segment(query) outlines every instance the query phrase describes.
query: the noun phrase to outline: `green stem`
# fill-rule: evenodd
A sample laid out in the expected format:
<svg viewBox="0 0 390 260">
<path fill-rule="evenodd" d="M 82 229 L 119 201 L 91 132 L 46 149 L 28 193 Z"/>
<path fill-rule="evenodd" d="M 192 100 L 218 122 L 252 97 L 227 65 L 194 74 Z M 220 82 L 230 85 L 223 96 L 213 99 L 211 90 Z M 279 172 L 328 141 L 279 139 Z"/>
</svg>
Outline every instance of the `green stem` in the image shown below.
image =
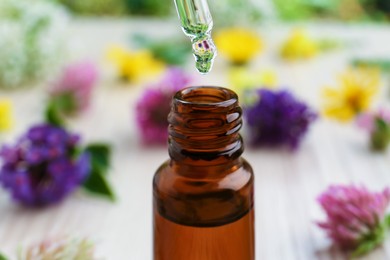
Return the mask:
<svg viewBox="0 0 390 260">
<path fill-rule="evenodd" d="M 390 215 L 389 213 L 386 217 L 385 215 L 385 221 L 387 228 L 390 228 Z"/>
<path fill-rule="evenodd" d="M 45 112 L 45 118 L 46 122 L 52 125 L 59 127 L 64 127 L 65 124 L 63 119 L 60 113 L 57 105 L 55 101 L 54 100 L 50 100 L 47 105 Z"/>
<path fill-rule="evenodd" d="M 8 260 L 8 258 L 4 256 L 5 255 L 0 252 L 0 260 Z"/>
<path fill-rule="evenodd" d="M 377 247 L 381 245 L 385 239 L 387 228 L 387 223 L 390 219 L 386 217 L 385 221 L 374 230 L 366 235 L 360 240 L 359 245 L 356 249 L 352 254 L 353 258 L 362 256 L 369 253 Z"/>
</svg>

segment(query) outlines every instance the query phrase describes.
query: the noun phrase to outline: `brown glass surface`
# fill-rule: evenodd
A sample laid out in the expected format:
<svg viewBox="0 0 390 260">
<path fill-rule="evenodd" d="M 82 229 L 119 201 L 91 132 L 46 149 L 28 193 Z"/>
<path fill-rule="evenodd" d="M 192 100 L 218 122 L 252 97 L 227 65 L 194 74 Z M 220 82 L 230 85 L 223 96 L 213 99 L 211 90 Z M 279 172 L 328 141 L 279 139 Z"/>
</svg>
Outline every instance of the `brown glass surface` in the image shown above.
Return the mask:
<svg viewBox="0 0 390 260">
<path fill-rule="evenodd" d="M 221 260 L 232 259 L 239 260 L 254 259 L 254 239 L 253 222 L 254 214 L 253 210 L 240 219 L 234 222 L 220 226 L 204 228 L 194 227 L 177 224 L 166 219 L 157 213 L 155 213 L 155 222 L 156 226 L 155 235 L 155 259 L 162 260 L 184 259 L 187 260 Z"/>
<path fill-rule="evenodd" d="M 154 260 L 254 260 L 253 173 L 249 164 L 240 157 L 243 151 L 242 141 L 238 132 L 241 127 L 241 109 L 238 105 L 237 96 L 229 90 L 221 88 L 205 87 L 193 87 L 180 91 L 173 99 L 172 110 L 169 116 L 169 153 L 171 158 L 158 169 L 154 178 Z"/>
</svg>

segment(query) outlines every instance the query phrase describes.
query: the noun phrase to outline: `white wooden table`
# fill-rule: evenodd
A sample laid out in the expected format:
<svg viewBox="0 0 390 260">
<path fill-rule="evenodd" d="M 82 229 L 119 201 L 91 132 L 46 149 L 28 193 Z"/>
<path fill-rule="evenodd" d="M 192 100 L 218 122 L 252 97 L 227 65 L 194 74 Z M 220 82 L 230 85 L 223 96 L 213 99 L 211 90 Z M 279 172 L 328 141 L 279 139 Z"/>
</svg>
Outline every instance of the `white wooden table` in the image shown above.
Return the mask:
<svg viewBox="0 0 390 260">
<path fill-rule="evenodd" d="M 72 122 L 73 129 L 83 134 L 86 140 L 107 140 L 114 145 L 114 163 L 110 178 L 117 193 L 118 201 L 114 204 L 78 192 L 59 205 L 41 210 L 24 209 L 12 203 L 7 193 L 0 189 L 0 250 L 12 256 L 19 245 L 25 245 L 51 236 L 66 235 L 88 237 L 96 242 L 98 254 L 107 260 L 148 260 L 152 258 L 152 177 L 156 169 L 168 156 L 165 147 L 142 147 L 139 143 L 134 122 L 134 103 L 142 89 L 138 86 L 120 86 L 106 71 L 103 76 L 96 93 L 92 108 L 85 114 Z M 330 247 L 330 242 L 314 222 L 325 217 L 315 199 L 331 183 L 362 183 L 375 190 L 381 189 L 390 183 L 390 154 L 373 154 L 368 149 L 366 136 L 353 125 L 342 125 L 321 119 L 314 125 L 299 151 L 295 153 L 276 149 L 246 150 L 244 155 L 254 168 L 256 177 L 256 252 L 258 260 L 345 259 L 344 255 Z M 334 83 L 335 72 L 343 70 L 350 56 L 390 56 L 390 28 L 383 26 L 342 26 L 335 24 L 319 24 L 308 27 L 309 31 L 320 37 L 338 37 L 357 44 L 346 49 L 323 55 L 317 59 L 303 63 L 285 64 L 276 57 L 277 46 L 292 26 L 266 24 L 259 29 L 267 44 L 265 53 L 252 66 L 256 68 L 277 68 L 280 82 L 314 107 L 319 108 L 321 86 Z M 110 43 L 126 43 L 131 32 L 141 31 L 159 36 L 177 32 L 178 24 L 176 20 L 163 22 L 140 20 L 121 21 L 101 20 L 81 20 L 72 22 L 70 31 L 71 59 L 85 57 L 98 61 L 107 72 L 103 52 Z M 35 88 L 16 92 L 0 92 L 1 96 L 6 96 L 14 100 L 16 121 L 15 130 L 5 138 L 12 141 L 34 122 L 39 122 L 45 94 L 45 89 L 39 86 Z M 227 67 L 223 59 L 218 59 L 215 69 L 207 76 L 200 78 L 199 83 L 227 86 Z M 365 258 L 375 260 L 390 259 L 390 238 L 383 246 Z M 385 102 L 389 97 L 383 94 L 379 102 Z M 193 64 L 189 63 L 190 70 Z"/>
</svg>

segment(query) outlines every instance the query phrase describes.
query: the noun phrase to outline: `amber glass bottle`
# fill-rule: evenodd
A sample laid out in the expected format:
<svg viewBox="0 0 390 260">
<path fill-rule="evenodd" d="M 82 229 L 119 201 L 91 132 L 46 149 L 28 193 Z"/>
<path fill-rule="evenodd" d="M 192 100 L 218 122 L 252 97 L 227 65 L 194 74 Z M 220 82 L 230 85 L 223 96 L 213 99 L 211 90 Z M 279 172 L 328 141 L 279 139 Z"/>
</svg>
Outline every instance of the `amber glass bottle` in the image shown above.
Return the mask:
<svg viewBox="0 0 390 260">
<path fill-rule="evenodd" d="M 154 195 L 154 260 L 254 260 L 254 212 L 253 208 L 254 178 L 251 167 L 241 156 L 243 149 L 243 144 L 239 131 L 242 125 L 241 115 L 242 111 L 238 103 L 237 95 L 229 89 L 214 87 L 190 87 L 176 93 L 173 99 L 171 112 L 168 119 L 169 123 L 169 151 L 170 159 L 161 166 L 156 172 L 153 183 Z"/>
</svg>

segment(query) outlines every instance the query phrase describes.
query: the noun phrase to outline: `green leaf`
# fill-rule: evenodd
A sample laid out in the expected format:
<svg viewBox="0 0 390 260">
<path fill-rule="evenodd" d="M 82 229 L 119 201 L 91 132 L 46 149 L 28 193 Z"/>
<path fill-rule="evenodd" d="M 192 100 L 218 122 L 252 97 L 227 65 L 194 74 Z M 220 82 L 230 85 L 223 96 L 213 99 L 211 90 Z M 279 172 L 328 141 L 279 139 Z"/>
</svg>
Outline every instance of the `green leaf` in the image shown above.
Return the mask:
<svg viewBox="0 0 390 260">
<path fill-rule="evenodd" d="M 149 48 L 152 46 L 153 46 L 153 41 L 147 37 L 141 34 L 136 34 L 132 35 L 132 40 L 138 47 Z"/>
<path fill-rule="evenodd" d="M 62 93 L 58 95 L 54 96 L 52 96 L 47 106 L 45 114 L 46 116 L 46 121 L 51 124 L 57 126 L 61 126 L 61 127 L 65 126 L 65 119 L 64 121 L 65 116 L 76 114 L 78 110 L 76 101 L 73 93 L 69 92 L 70 93 Z"/>
<path fill-rule="evenodd" d="M 390 214 L 386 216 L 385 219 L 386 224 L 389 229 L 390 227 Z"/>
<path fill-rule="evenodd" d="M 376 241 L 367 241 L 363 243 L 352 253 L 352 257 L 357 257 L 362 256 L 368 253 L 374 249 L 378 244 Z"/>
<path fill-rule="evenodd" d="M 180 65 L 185 63 L 191 51 L 191 45 L 188 41 L 184 42 L 180 39 L 158 40 L 147 37 L 139 34 L 134 34 L 131 40 L 140 48 L 144 48 L 148 49 L 153 53 L 154 57 L 167 63 L 171 65 Z"/>
<path fill-rule="evenodd" d="M 384 71 L 390 71 L 390 59 L 355 59 L 353 60 L 352 61 L 352 65 L 355 66 L 359 67 L 360 66 L 377 67 L 383 70 Z"/>
<path fill-rule="evenodd" d="M 329 51 L 341 48 L 343 46 L 341 42 L 331 39 L 322 39 L 317 42 L 317 43 L 320 50 L 325 51 Z"/>
<path fill-rule="evenodd" d="M 389 127 L 387 123 L 388 122 L 385 122 L 382 118 L 378 117 L 377 117 L 375 121 L 375 123 L 378 129 L 386 131 L 388 131 Z"/>
<path fill-rule="evenodd" d="M 389 124 L 382 119 L 377 117 L 375 121 L 375 129 L 371 134 L 371 145 L 374 150 L 379 151 L 385 151 L 387 148 L 390 142 L 390 128 Z"/>
<path fill-rule="evenodd" d="M 91 155 L 92 165 L 98 168 L 102 171 L 103 174 L 107 174 L 106 173 L 110 166 L 111 148 L 109 145 L 102 143 L 92 143 L 87 146 L 85 150 L 87 152 Z"/>
<path fill-rule="evenodd" d="M 124 0 L 125 4 L 127 5 L 128 9 L 131 14 L 142 15 L 151 15 L 166 16 L 170 14 L 170 12 L 172 5 L 168 4 L 167 3 L 166 1 L 156 0 Z"/>
<path fill-rule="evenodd" d="M 64 127 L 65 125 L 65 123 L 61 115 L 55 102 L 56 101 L 51 100 L 48 104 L 45 113 L 45 121 L 50 124 L 56 126 L 60 127 Z"/>
<path fill-rule="evenodd" d="M 191 44 L 189 43 L 184 44 L 176 42 L 176 44 L 171 44 L 163 43 L 159 46 L 155 46 L 152 50 L 153 53 L 156 58 L 162 60 L 171 65 L 180 65 L 185 63 L 189 54 Z"/>
<path fill-rule="evenodd" d="M 94 143 L 89 145 L 85 148 L 85 152 L 89 153 L 91 157 L 91 171 L 89 176 L 83 186 L 87 190 L 95 194 L 103 196 L 113 201 L 115 198 L 114 193 L 109 183 L 106 178 L 107 173 L 110 167 L 111 153 L 111 148 L 109 145 L 102 143 Z"/>
<path fill-rule="evenodd" d="M 65 93 L 61 93 L 60 95 L 55 96 L 52 98 L 52 102 L 54 102 L 57 109 L 61 114 L 65 114 L 68 115 L 73 114 L 77 112 L 77 103 L 74 96 L 75 94 L 71 92 L 66 93 L 65 91 Z"/>
<path fill-rule="evenodd" d="M 368 253 L 383 243 L 384 240 L 386 235 L 386 223 L 381 223 L 376 229 L 371 232 L 367 233 L 361 240 L 358 247 L 352 254 L 353 257 L 356 257 L 364 255 Z"/>
<path fill-rule="evenodd" d="M 0 260 L 6 260 L 9 258 L 5 257 L 0 251 Z"/>
<path fill-rule="evenodd" d="M 102 172 L 99 168 L 95 167 L 92 167 L 92 170 L 88 178 L 84 184 L 83 185 L 84 188 L 88 191 L 94 194 L 103 196 L 113 201 L 115 200 L 115 196 L 113 191 L 110 185 Z"/>
</svg>

